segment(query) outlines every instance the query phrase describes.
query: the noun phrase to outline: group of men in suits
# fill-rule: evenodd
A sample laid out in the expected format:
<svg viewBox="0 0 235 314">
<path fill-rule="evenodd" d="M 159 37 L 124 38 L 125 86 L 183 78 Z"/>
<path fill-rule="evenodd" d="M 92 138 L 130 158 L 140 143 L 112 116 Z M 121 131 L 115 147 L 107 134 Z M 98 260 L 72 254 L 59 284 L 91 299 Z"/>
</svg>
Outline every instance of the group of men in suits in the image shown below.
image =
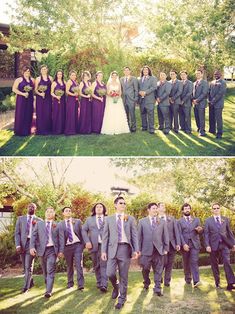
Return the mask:
<svg viewBox="0 0 235 314">
<path fill-rule="evenodd" d="M 154 114 L 155 103 L 157 106 L 159 130 L 161 130 L 168 135 L 171 129 L 177 134 L 180 129 L 186 133 L 191 135 L 191 109 L 193 105 L 197 129 L 200 136 L 206 136 L 205 125 L 205 110 L 207 106 L 207 101 L 209 104 L 209 132 L 215 134 L 218 139 L 222 138 L 223 128 L 223 124 L 222 113 L 224 105 L 224 97 L 226 93 L 226 83 L 223 79 L 220 71 L 214 71 L 214 79 L 209 86 L 207 81 L 203 79 L 203 72 L 200 68 L 195 72 L 196 80 L 193 84 L 188 78 L 187 71 L 180 71 L 181 81 L 177 77 L 177 73 L 174 69 L 170 71 L 171 80 L 167 81 L 167 73 L 161 72 L 159 81 L 152 75 L 152 71 L 148 66 L 144 66 L 141 71 L 141 75 L 138 79 L 131 75 L 131 71 L 129 67 L 124 67 L 124 76 L 120 80 L 122 88 L 122 96 L 131 132 L 136 132 L 136 125 L 135 106 L 137 102 L 140 107 L 142 126 L 142 131 L 149 131 L 150 134 L 154 134 L 155 129 Z"/>
<path fill-rule="evenodd" d="M 235 277 L 230 262 L 230 249 L 235 250 L 235 239 L 230 227 L 228 218 L 220 215 L 220 206 L 217 202 L 212 205 L 212 216 L 205 221 L 205 225 L 203 228 L 199 218 L 192 216 L 190 204 L 184 203 L 181 209 L 182 217 L 178 220 L 167 214 L 164 203 L 149 203 L 147 216 L 139 220 L 138 227 L 134 217 L 126 213 L 126 205 L 125 200 L 121 195 L 114 200 L 115 214 L 108 216 L 106 208 L 101 202 L 94 205 L 91 215 L 82 226 L 81 220 L 72 218 L 72 210 L 69 206 L 62 209 L 63 221 L 55 223 L 55 209 L 48 207 L 45 212 L 45 221 L 35 216 L 36 204 L 29 204 L 27 215 L 18 217 L 16 225 L 15 234 L 16 249 L 21 254 L 25 276 L 22 292 L 28 292 L 33 285 L 32 273 L 34 256 L 39 255 L 46 286 L 45 298 L 51 297 L 55 274 L 56 264 L 56 259 L 64 256 L 67 264 L 67 289 L 74 287 L 74 262 L 77 273 L 77 284 L 79 292 L 84 290 L 84 279 L 82 263 L 84 247 L 90 251 L 96 278 L 97 288 L 103 293 L 107 293 L 108 278 L 113 286 L 112 299 L 119 298 L 114 308 L 121 309 L 126 301 L 128 282 L 128 275 L 131 259 L 138 259 L 142 270 L 144 289 L 148 290 L 151 283 L 149 275 L 152 267 L 154 275 L 154 284 L 153 291 L 158 296 L 163 296 L 161 286 L 163 282 L 165 287 L 170 287 L 173 265 L 176 252 L 182 252 L 185 281 L 188 285 L 193 281 L 193 287 L 201 286 L 198 261 L 201 244 L 199 235 L 203 233 L 206 250 L 210 255 L 210 260 L 216 288 L 221 289 L 218 256 L 221 254 L 227 282 L 227 291 L 235 289 Z M 119 280 L 117 276 L 117 269 L 119 274 Z"/>
</svg>

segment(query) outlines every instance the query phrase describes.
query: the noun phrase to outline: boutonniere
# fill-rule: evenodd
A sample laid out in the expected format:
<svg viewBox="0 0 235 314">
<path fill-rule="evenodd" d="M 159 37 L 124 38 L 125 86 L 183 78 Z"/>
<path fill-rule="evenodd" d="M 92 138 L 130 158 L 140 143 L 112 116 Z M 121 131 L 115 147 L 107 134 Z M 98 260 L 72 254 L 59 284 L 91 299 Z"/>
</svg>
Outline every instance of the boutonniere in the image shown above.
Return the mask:
<svg viewBox="0 0 235 314">
<path fill-rule="evenodd" d="M 72 224 L 75 224 L 76 220 L 75 222 L 75 219 L 72 219 Z"/>
<path fill-rule="evenodd" d="M 33 220 L 32 223 L 33 226 L 36 225 L 37 221 L 35 220 Z"/>
<path fill-rule="evenodd" d="M 221 224 L 225 222 L 225 220 L 221 219 Z"/>
<path fill-rule="evenodd" d="M 167 221 L 171 221 L 171 218 L 169 217 L 167 217 Z"/>
<path fill-rule="evenodd" d="M 52 227 L 54 230 L 57 226 L 57 224 L 56 223 L 52 223 Z"/>
<path fill-rule="evenodd" d="M 124 219 L 123 217 L 125 223 L 126 222 L 127 222 L 129 218 L 129 216 L 128 215 L 124 215 Z"/>
</svg>

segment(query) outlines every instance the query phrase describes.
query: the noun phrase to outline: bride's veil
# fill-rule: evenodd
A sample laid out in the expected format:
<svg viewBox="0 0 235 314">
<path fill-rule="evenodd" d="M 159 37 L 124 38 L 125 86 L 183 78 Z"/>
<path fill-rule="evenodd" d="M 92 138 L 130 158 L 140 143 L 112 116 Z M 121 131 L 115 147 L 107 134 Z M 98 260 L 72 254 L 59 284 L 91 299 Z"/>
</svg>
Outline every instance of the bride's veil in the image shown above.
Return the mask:
<svg viewBox="0 0 235 314">
<path fill-rule="evenodd" d="M 121 89 L 121 85 L 118 73 L 116 71 L 112 71 L 110 74 L 107 84 L 108 85 L 110 85 L 112 81 L 112 76 L 114 73 L 118 76 L 117 77 L 116 81 L 119 86 L 119 89 Z"/>
</svg>

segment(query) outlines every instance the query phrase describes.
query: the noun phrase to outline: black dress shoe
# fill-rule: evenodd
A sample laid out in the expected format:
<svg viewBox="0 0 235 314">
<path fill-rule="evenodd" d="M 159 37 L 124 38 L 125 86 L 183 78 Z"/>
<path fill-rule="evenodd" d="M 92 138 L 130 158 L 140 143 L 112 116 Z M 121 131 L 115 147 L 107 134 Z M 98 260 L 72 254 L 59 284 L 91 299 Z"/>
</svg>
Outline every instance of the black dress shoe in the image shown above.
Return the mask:
<svg viewBox="0 0 235 314">
<path fill-rule="evenodd" d="M 164 286 L 166 287 L 170 287 L 170 284 L 169 283 L 165 283 Z"/>
<path fill-rule="evenodd" d="M 232 284 L 228 284 L 227 286 L 227 290 L 230 291 L 235 290 L 235 286 Z"/>
<path fill-rule="evenodd" d="M 124 304 L 118 303 L 115 305 L 115 309 L 121 309 L 122 308 Z"/>
<path fill-rule="evenodd" d="M 142 127 L 142 131 L 147 131 L 147 129 L 143 129 Z"/>
<path fill-rule="evenodd" d="M 51 293 L 46 292 L 44 295 L 45 298 L 50 298 L 51 297 Z"/>
<path fill-rule="evenodd" d="M 169 133 L 169 131 L 165 131 L 164 129 L 163 133 L 166 135 L 170 134 Z"/>
<path fill-rule="evenodd" d="M 154 292 L 156 295 L 160 297 L 164 295 L 160 292 Z"/>
<path fill-rule="evenodd" d="M 30 284 L 29 290 L 30 289 L 33 287 L 34 287 L 34 281 L 32 280 Z"/>
<path fill-rule="evenodd" d="M 112 299 L 116 299 L 118 297 L 119 293 L 119 287 L 117 284 L 117 287 L 113 289 L 112 294 Z"/>
<path fill-rule="evenodd" d="M 150 289 L 149 288 L 149 285 L 144 285 L 143 289 L 146 290 Z"/>
<path fill-rule="evenodd" d="M 158 127 L 158 130 L 163 130 L 163 127 Z"/>
<path fill-rule="evenodd" d="M 220 284 L 215 284 L 216 289 L 222 289 L 222 288 Z"/>
<path fill-rule="evenodd" d="M 178 134 L 179 132 L 179 131 L 174 129 L 174 132 Z"/>
<path fill-rule="evenodd" d="M 102 286 L 101 288 L 100 286 L 100 291 L 104 293 L 108 292 L 107 291 L 107 287 Z"/>
<path fill-rule="evenodd" d="M 216 138 L 218 139 L 222 139 L 222 135 L 217 135 Z"/>
<path fill-rule="evenodd" d="M 133 129 L 132 128 L 131 133 L 135 133 L 137 131 Z"/>
<path fill-rule="evenodd" d="M 154 133 L 156 132 L 153 131 L 149 132 L 149 134 L 156 134 Z"/>
<path fill-rule="evenodd" d="M 21 293 L 25 293 L 29 292 L 29 289 L 25 288 L 24 287 L 21 291 Z"/>
<path fill-rule="evenodd" d="M 83 291 L 84 289 L 84 287 L 82 286 L 80 287 L 78 287 L 79 292 L 80 291 Z"/>
</svg>

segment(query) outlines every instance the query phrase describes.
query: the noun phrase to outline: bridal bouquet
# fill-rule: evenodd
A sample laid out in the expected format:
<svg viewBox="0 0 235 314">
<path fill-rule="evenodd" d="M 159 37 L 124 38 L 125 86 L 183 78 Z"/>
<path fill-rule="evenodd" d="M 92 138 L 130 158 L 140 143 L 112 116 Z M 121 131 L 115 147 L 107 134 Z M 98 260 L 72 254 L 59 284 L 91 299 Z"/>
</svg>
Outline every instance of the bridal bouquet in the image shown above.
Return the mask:
<svg viewBox="0 0 235 314">
<path fill-rule="evenodd" d="M 62 97 L 64 95 L 64 91 L 60 89 L 59 89 L 55 91 L 55 95 L 59 97 Z M 58 102 L 60 105 L 60 100 Z"/>
<path fill-rule="evenodd" d="M 90 96 L 89 101 L 91 101 L 91 97 L 93 93 L 93 89 L 91 87 L 87 87 L 84 91 L 85 95 L 89 95 Z"/>
<path fill-rule="evenodd" d="M 24 91 L 28 93 L 32 90 L 32 87 L 30 85 L 26 85 L 25 87 L 24 85 Z M 28 98 L 28 95 L 25 97 Z"/>
<path fill-rule="evenodd" d="M 46 89 L 47 91 L 47 86 L 43 85 L 39 85 L 38 87 L 38 91 L 41 93 L 45 93 Z M 46 96 L 42 96 L 43 98 Z"/>
<path fill-rule="evenodd" d="M 79 87 L 80 86 L 75 86 L 72 88 L 72 92 L 75 93 L 79 94 L 79 90 L 80 92 Z"/>
<path fill-rule="evenodd" d="M 113 99 L 113 103 L 117 103 L 118 101 L 119 96 L 120 96 L 118 92 L 114 91 L 111 91 L 110 95 Z"/>
</svg>

